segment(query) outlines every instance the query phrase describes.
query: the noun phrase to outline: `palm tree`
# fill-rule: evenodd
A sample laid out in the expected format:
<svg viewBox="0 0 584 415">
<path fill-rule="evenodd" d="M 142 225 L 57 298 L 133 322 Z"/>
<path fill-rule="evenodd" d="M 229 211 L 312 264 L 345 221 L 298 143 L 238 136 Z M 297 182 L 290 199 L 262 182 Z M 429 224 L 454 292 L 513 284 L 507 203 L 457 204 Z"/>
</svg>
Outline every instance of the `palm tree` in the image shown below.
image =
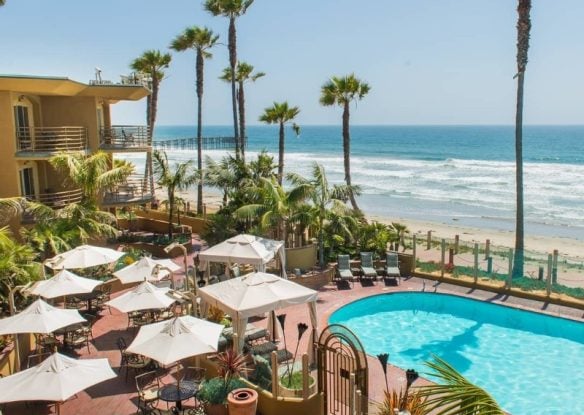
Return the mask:
<svg viewBox="0 0 584 415">
<path fill-rule="evenodd" d="M 49 161 L 53 167 L 63 172 L 67 175 L 67 181 L 75 186 L 80 188 L 82 192 L 82 204 L 88 207 L 96 208 L 99 196 L 104 190 L 109 189 L 124 182 L 134 170 L 134 166 L 130 163 L 117 161 L 111 168 L 111 156 L 105 152 L 99 151 L 88 156 L 81 153 L 63 153 L 52 157 Z"/>
<path fill-rule="evenodd" d="M 154 169 L 154 174 L 157 179 L 157 184 L 166 188 L 167 192 L 168 210 L 168 219 L 169 225 L 168 236 L 171 241 L 173 230 L 173 219 L 174 211 L 176 207 L 177 199 L 176 191 L 184 190 L 198 181 L 198 174 L 192 170 L 192 160 L 182 163 L 177 163 L 173 170 L 168 162 L 168 158 L 165 152 L 153 151 Z"/>
<path fill-rule="evenodd" d="M 433 372 L 431 376 L 437 378 L 440 384 L 421 386 L 415 390 L 420 397 L 428 399 L 422 405 L 426 412 L 438 415 L 503 415 L 504 412 L 493 398 L 486 391 L 470 382 L 445 361 L 434 355 L 434 361 L 426 362 L 426 364 Z"/>
<path fill-rule="evenodd" d="M 148 141 L 152 142 L 157 114 L 158 98 L 160 83 L 164 77 L 164 69 L 168 68 L 172 58 L 170 54 L 166 53 L 162 53 L 158 50 L 147 50 L 140 56 L 132 61 L 131 68 L 149 79 L 151 93 L 147 98 L 147 109 Z M 145 177 L 150 178 L 150 188 L 153 189 L 152 160 L 152 156 L 149 151 L 147 155 Z"/>
<path fill-rule="evenodd" d="M 329 186 L 324 167 L 320 164 L 314 163 L 312 167 L 312 178 L 309 180 L 295 173 L 288 174 L 288 178 L 294 185 L 307 184 L 311 185 L 311 191 L 309 194 L 312 204 L 312 215 L 314 219 L 314 228 L 318 234 L 319 256 L 319 264 L 322 268 L 325 262 L 324 255 L 324 246 L 325 228 L 328 226 L 335 229 L 335 233 L 340 233 L 346 236 L 350 236 L 349 226 L 356 223 L 350 217 L 350 213 L 345 205 L 345 201 L 349 198 L 350 194 L 359 194 L 360 189 L 356 186 L 340 185 Z"/>
<path fill-rule="evenodd" d="M 204 60 L 212 58 L 212 54 L 208 51 L 215 46 L 219 38 L 219 35 L 215 35 L 212 30 L 206 27 L 200 27 L 194 26 L 185 29 L 182 34 L 178 35 L 171 43 L 171 49 L 181 52 L 191 49 L 196 51 L 196 83 L 197 105 L 197 167 L 199 175 L 201 179 L 197 186 L 197 212 L 199 215 L 203 213 L 203 196 L 202 153 L 202 107 L 204 68 Z"/>
<path fill-rule="evenodd" d="M 522 138 L 523 116 L 524 77 L 528 58 L 528 54 L 531 23 L 530 18 L 531 0 L 518 0 L 517 45 L 517 65 L 518 71 L 516 75 L 517 81 L 516 115 L 515 134 L 516 160 L 516 227 L 514 260 L 512 274 L 512 278 L 520 278 L 524 276 L 524 209 L 523 178 L 523 169 Z"/>
<path fill-rule="evenodd" d="M 239 114 L 239 130 L 241 158 L 245 163 L 245 144 L 246 134 L 245 103 L 244 84 L 247 82 L 254 82 L 259 78 L 265 76 L 265 72 L 260 72 L 253 74 L 254 67 L 246 62 L 239 62 L 237 66 L 235 78 L 238 85 L 237 90 L 237 94 Z M 224 68 L 223 75 L 219 78 L 230 83 L 232 77 L 231 72 L 231 68 Z"/>
<path fill-rule="evenodd" d="M 371 90 L 368 84 L 356 78 L 354 74 L 342 77 L 333 77 L 321 87 L 321 92 L 320 103 L 325 106 L 339 105 L 343 108 L 342 123 L 344 161 L 345 179 L 347 186 L 351 187 L 350 160 L 350 142 L 349 119 L 350 117 L 349 106 L 352 101 L 359 101 Z M 352 192 L 349 196 L 353 209 L 359 210 L 356 200 Z"/>
<path fill-rule="evenodd" d="M 14 286 L 23 284 L 29 281 L 39 279 L 41 274 L 41 269 L 38 263 L 33 262 L 35 254 L 32 248 L 28 245 L 17 242 L 14 238 L 8 227 L 2 227 L 0 230 L 0 299 L 7 300 L 9 293 Z"/>
<path fill-rule="evenodd" d="M 279 148 L 278 171 L 278 183 L 282 185 L 284 166 L 284 159 L 285 137 L 284 127 L 287 122 L 294 120 L 300 111 L 298 107 L 289 107 L 288 102 L 279 103 L 274 102 L 273 106 L 265 109 L 263 114 L 259 118 L 260 121 L 268 124 L 279 124 Z M 293 127 L 297 135 L 299 132 L 299 127 L 294 122 Z"/>
<path fill-rule="evenodd" d="M 238 208 L 234 213 L 237 218 L 250 221 L 259 218 L 259 225 L 261 230 L 265 232 L 271 229 L 276 229 L 276 233 L 275 237 L 283 240 L 286 246 L 288 245 L 288 228 L 290 223 L 294 222 L 294 214 L 296 210 L 309 195 L 312 189 L 310 183 L 301 183 L 287 191 L 279 184 L 275 180 L 267 178 L 260 178 L 260 186 L 248 189 L 258 198 L 256 202 Z"/>
<path fill-rule="evenodd" d="M 237 36 L 235 22 L 238 17 L 244 15 L 253 2 L 253 0 L 205 0 L 204 8 L 214 16 L 223 16 L 229 19 L 228 41 L 229 59 L 231 71 L 232 112 L 233 114 L 235 148 L 236 158 L 239 158 L 242 145 L 240 138 L 238 127 L 237 102 L 236 89 L 236 82 L 235 78 L 237 62 Z"/>
</svg>

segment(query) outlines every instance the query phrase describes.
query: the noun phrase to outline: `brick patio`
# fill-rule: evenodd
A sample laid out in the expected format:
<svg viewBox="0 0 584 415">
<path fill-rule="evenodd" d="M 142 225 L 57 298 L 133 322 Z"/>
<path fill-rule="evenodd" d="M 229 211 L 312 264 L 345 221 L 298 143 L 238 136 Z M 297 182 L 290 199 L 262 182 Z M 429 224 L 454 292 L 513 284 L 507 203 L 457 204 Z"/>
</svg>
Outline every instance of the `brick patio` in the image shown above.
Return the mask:
<svg viewBox="0 0 584 415">
<path fill-rule="evenodd" d="M 317 305 L 320 329 L 325 327 L 331 313 L 341 306 L 360 298 L 372 295 L 400 291 L 434 291 L 451 293 L 543 312 L 581 320 L 584 318 L 581 311 L 514 298 L 510 298 L 491 293 L 443 284 L 438 284 L 435 288 L 432 282 L 414 278 L 402 280 L 401 286 L 387 286 L 382 282 L 366 286 L 355 282 L 353 289 L 341 289 L 332 283 L 319 290 L 319 297 Z M 100 414 L 115 415 L 127 415 L 136 413 L 137 394 L 133 377 L 129 376 L 126 383 L 124 373 L 115 378 L 90 388 L 65 402 L 61 407 L 61 415 L 96 415 Z M 127 315 L 112 308 L 111 315 L 106 308 L 94 325 L 94 340 L 91 344 L 89 355 L 86 348 L 79 350 L 79 358 L 107 358 L 116 373 L 119 373 L 120 354 L 116 346 L 116 338 L 123 337 L 130 343 L 136 333 L 133 329 L 127 330 Z M 296 323 L 301 322 L 310 323 L 307 307 L 303 304 L 279 311 L 287 314 L 286 335 L 288 342 L 288 349 L 293 350 L 296 343 Z M 381 400 L 385 383 L 380 366 L 375 357 L 368 357 L 370 380 L 370 399 L 377 401 Z M 4 407 L 4 414 L 9 415 L 36 414 L 54 414 L 54 407 L 39 404 L 27 405 L 14 403 Z M 390 386 L 399 389 L 405 386 L 405 373 L 400 369 L 391 366 L 389 374 Z M 301 344 L 300 351 L 306 350 L 309 335 L 305 335 Z M 265 326 L 268 320 L 263 318 L 253 322 L 259 326 Z M 416 380 L 416 385 L 424 383 L 424 379 Z M 183 259 L 179 257 L 175 260 L 179 265 Z M 159 403 L 161 408 L 165 409 L 164 403 Z"/>
</svg>

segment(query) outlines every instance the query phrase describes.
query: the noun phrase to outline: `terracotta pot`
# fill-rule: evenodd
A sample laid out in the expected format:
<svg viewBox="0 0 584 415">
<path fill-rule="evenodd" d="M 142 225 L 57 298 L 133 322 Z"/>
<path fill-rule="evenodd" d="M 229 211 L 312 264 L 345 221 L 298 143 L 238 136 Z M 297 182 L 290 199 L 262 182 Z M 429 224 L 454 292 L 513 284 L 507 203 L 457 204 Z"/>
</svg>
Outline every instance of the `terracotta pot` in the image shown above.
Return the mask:
<svg viewBox="0 0 584 415">
<path fill-rule="evenodd" d="M 246 388 L 240 388 L 234 390 L 228 394 L 228 399 L 227 397 L 229 411 L 229 415 L 255 415 L 257 407 L 258 395 L 256 391 L 252 389 Z"/>
<path fill-rule="evenodd" d="M 205 403 L 205 413 L 208 415 L 228 415 L 228 409 L 226 405 L 224 404 L 213 404 Z"/>
</svg>

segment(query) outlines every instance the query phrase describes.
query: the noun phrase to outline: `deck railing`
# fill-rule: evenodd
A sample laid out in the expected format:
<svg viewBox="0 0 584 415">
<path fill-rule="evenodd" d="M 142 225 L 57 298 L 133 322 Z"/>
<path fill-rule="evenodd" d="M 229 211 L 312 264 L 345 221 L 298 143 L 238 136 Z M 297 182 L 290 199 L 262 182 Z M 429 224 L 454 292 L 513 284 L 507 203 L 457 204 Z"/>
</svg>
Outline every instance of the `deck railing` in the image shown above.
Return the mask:
<svg viewBox="0 0 584 415">
<path fill-rule="evenodd" d="M 132 203 L 145 203 L 153 198 L 153 192 L 150 185 L 150 178 L 142 175 L 132 175 L 123 183 L 103 193 L 102 204 L 109 205 Z"/>
<path fill-rule="evenodd" d="M 81 189 L 72 189 L 74 190 L 69 190 L 57 192 L 47 192 L 32 196 L 27 196 L 26 199 L 42 203 L 50 207 L 55 208 L 60 208 L 72 203 L 76 203 L 81 201 L 82 195 Z"/>
<path fill-rule="evenodd" d="M 21 127 L 16 129 L 16 136 L 17 150 L 20 152 L 45 152 L 54 153 L 64 151 L 84 151 L 87 147 L 87 131 L 85 127 L 73 126 L 63 126 L 59 127 Z"/>
<path fill-rule="evenodd" d="M 102 128 L 100 131 L 100 147 L 103 149 L 131 149 L 147 147 L 151 147 L 151 139 L 149 133 L 149 128 L 146 126 L 139 126 L 121 125 L 119 126 L 113 126 L 109 128 Z"/>
</svg>

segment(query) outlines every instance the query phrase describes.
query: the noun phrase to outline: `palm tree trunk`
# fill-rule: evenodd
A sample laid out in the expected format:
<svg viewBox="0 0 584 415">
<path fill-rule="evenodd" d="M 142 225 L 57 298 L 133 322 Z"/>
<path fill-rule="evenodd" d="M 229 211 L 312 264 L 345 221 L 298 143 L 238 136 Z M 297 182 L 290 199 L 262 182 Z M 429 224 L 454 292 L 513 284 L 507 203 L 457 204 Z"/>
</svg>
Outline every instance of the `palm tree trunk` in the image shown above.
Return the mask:
<svg viewBox="0 0 584 415">
<path fill-rule="evenodd" d="M 235 75 L 237 61 L 236 46 L 236 38 L 235 17 L 230 17 L 228 36 L 228 45 L 231 74 L 232 111 L 233 113 L 235 152 L 236 159 L 240 160 L 240 144 L 238 126 L 237 103 Z"/>
<path fill-rule="evenodd" d="M 169 192 L 168 197 L 168 207 L 169 211 L 168 220 L 168 231 L 169 243 L 171 242 L 173 234 L 173 225 L 174 205 L 175 201 L 174 200 L 174 196 L 173 192 Z"/>
<path fill-rule="evenodd" d="M 343 148 L 344 157 L 344 161 L 345 179 L 347 186 L 351 186 L 350 159 L 350 141 L 349 120 L 350 116 L 349 109 L 349 102 L 345 102 L 343 109 L 342 122 Z M 353 210 L 359 210 L 355 197 L 352 191 L 350 191 L 349 196 Z"/>
<path fill-rule="evenodd" d="M 197 78 L 196 85 L 197 101 L 198 99 L 197 108 L 197 167 L 199 175 L 197 187 L 197 214 L 202 216 L 203 210 L 203 186 L 202 163 L 202 110 L 203 88 L 204 64 L 204 60 L 201 51 L 198 50 L 196 60 L 196 72 Z"/>
<path fill-rule="evenodd" d="M 518 13 L 518 18 L 517 29 L 518 33 L 517 48 L 517 64 L 518 68 L 517 79 L 516 120 L 515 136 L 516 158 L 516 223 L 514 260 L 512 274 L 512 278 L 520 278 L 524 276 L 524 205 L 523 182 L 522 128 L 523 124 L 523 112 L 524 78 L 527 61 L 531 25 L 530 18 L 531 0 L 519 0 L 517 9 Z"/>
<path fill-rule="evenodd" d="M 285 138 L 284 123 L 280 121 L 279 130 L 279 151 L 278 174 L 278 184 L 282 186 L 284 167 L 284 160 L 285 142 Z"/>
<path fill-rule="evenodd" d="M 243 82 L 239 82 L 238 94 L 239 106 L 239 121 L 240 127 L 239 131 L 240 143 L 241 159 L 245 164 L 245 105 L 244 86 Z"/>
<path fill-rule="evenodd" d="M 319 265 L 322 269 L 324 266 L 324 241 L 323 220 L 320 220 L 319 227 L 318 241 L 319 257 Z"/>
</svg>

